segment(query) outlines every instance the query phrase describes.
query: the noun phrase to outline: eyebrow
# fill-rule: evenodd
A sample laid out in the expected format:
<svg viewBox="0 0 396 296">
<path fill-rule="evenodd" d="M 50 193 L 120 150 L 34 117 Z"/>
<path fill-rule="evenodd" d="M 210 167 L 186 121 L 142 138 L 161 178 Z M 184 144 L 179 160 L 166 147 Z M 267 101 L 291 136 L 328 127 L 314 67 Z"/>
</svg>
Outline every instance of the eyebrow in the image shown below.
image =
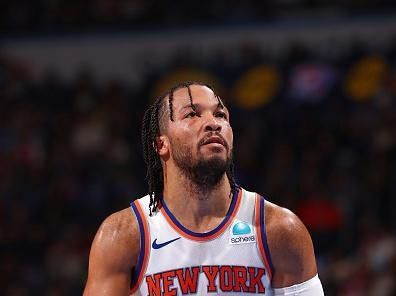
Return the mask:
<svg viewBox="0 0 396 296">
<path fill-rule="evenodd" d="M 196 109 L 201 109 L 202 104 L 197 104 L 193 103 L 195 104 L 188 104 L 181 107 L 181 110 L 190 109 L 190 108 L 195 110 Z M 216 109 L 223 109 L 228 111 L 228 110 L 224 105 L 219 102 L 216 106 L 215 110 Z"/>
</svg>

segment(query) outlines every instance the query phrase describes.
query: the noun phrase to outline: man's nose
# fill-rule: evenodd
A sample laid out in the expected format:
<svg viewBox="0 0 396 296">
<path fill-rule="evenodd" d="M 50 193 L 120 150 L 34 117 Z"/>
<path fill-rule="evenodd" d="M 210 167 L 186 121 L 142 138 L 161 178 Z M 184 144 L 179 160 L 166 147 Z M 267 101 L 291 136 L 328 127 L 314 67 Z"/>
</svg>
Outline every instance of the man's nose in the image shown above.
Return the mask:
<svg viewBox="0 0 396 296">
<path fill-rule="evenodd" d="M 207 116 L 205 124 L 205 129 L 203 129 L 207 132 L 220 132 L 221 130 L 221 126 L 218 122 L 216 118 L 212 115 L 208 115 L 210 116 Z"/>
</svg>

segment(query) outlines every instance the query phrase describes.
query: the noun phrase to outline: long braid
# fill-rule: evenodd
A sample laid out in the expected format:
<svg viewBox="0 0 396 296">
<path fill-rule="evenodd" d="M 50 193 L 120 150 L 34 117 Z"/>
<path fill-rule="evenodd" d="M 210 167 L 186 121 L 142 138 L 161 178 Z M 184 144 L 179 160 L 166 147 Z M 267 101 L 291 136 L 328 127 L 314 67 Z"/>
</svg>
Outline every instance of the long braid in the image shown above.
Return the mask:
<svg viewBox="0 0 396 296">
<path fill-rule="evenodd" d="M 228 178 L 230 185 L 231 189 L 231 193 L 232 195 L 236 193 L 240 188 L 240 187 L 236 182 L 234 174 L 234 164 L 233 159 L 232 159 L 228 169 L 227 168 L 226 174 Z"/>
<path fill-rule="evenodd" d="M 154 210 L 158 207 L 159 198 L 162 194 L 163 186 L 163 175 L 161 163 L 155 147 L 156 138 L 159 134 L 158 110 L 159 110 L 161 102 L 159 100 L 149 107 L 144 116 L 143 121 L 142 135 L 143 151 L 144 157 L 147 167 L 147 172 L 146 177 L 148 182 L 150 199 L 150 215 L 152 214 L 152 210 Z"/>
<path fill-rule="evenodd" d="M 166 108 L 165 104 L 168 103 L 169 116 L 169 120 L 173 121 L 173 102 L 174 92 L 182 88 L 187 88 L 191 106 L 195 111 L 195 107 L 193 104 L 193 100 L 190 87 L 192 85 L 200 85 L 208 87 L 214 92 L 212 87 L 204 83 L 192 81 L 188 81 L 179 84 L 173 87 L 166 93 L 155 101 L 146 111 L 143 118 L 142 131 L 142 136 L 143 154 L 147 169 L 146 178 L 148 182 L 148 189 L 150 197 L 150 201 L 149 205 L 150 217 L 157 209 L 160 201 L 162 197 L 164 185 L 163 172 L 160 158 L 157 152 L 156 143 L 157 137 L 160 136 L 160 119 L 164 114 Z M 239 185 L 235 182 L 234 171 L 234 164 L 232 159 L 230 165 L 226 172 L 231 188 L 231 194 L 233 194 L 239 190 Z M 224 105 L 219 96 L 215 95 L 220 105 L 223 109 Z"/>
</svg>

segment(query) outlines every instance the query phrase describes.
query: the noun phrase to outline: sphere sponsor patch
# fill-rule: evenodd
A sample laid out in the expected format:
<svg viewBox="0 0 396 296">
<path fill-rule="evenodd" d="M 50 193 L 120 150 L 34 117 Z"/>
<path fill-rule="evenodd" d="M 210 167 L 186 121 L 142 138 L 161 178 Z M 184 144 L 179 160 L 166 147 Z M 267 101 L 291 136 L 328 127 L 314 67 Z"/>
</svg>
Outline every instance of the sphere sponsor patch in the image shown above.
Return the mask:
<svg viewBox="0 0 396 296">
<path fill-rule="evenodd" d="M 253 228 L 251 224 L 241 221 L 237 220 L 231 225 L 231 230 L 229 242 L 231 244 L 238 244 L 255 243 L 256 241 L 256 236 L 253 230 Z"/>
</svg>

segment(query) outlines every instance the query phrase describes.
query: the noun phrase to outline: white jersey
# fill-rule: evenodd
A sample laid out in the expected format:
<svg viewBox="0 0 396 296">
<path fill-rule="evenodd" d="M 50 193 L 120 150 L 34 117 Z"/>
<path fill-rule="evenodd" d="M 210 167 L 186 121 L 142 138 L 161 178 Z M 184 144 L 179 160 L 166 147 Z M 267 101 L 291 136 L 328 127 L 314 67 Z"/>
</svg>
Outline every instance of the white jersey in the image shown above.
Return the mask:
<svg viewBox="0 0 396 296">
<path fill-rule="evenodd" d="M 241 188 L 233 196 L 229 210 L 223 221 L 214 229 L 205 233 L 197 233 L 187 229 L 180 224 L 164 202 L 156 212 L 149 216 L 149 195 L 135 201 L 131 205 L 138 221 L 141 236 L 140 253 L 137 265 L 132 278 L 131 295 L 237 295 L 254 294 L 273 295 L 271 280 L 273 270 L 266 238 L 264 219 L 264 198 L 255 193 L 249 192 Z"/>
</svg>

